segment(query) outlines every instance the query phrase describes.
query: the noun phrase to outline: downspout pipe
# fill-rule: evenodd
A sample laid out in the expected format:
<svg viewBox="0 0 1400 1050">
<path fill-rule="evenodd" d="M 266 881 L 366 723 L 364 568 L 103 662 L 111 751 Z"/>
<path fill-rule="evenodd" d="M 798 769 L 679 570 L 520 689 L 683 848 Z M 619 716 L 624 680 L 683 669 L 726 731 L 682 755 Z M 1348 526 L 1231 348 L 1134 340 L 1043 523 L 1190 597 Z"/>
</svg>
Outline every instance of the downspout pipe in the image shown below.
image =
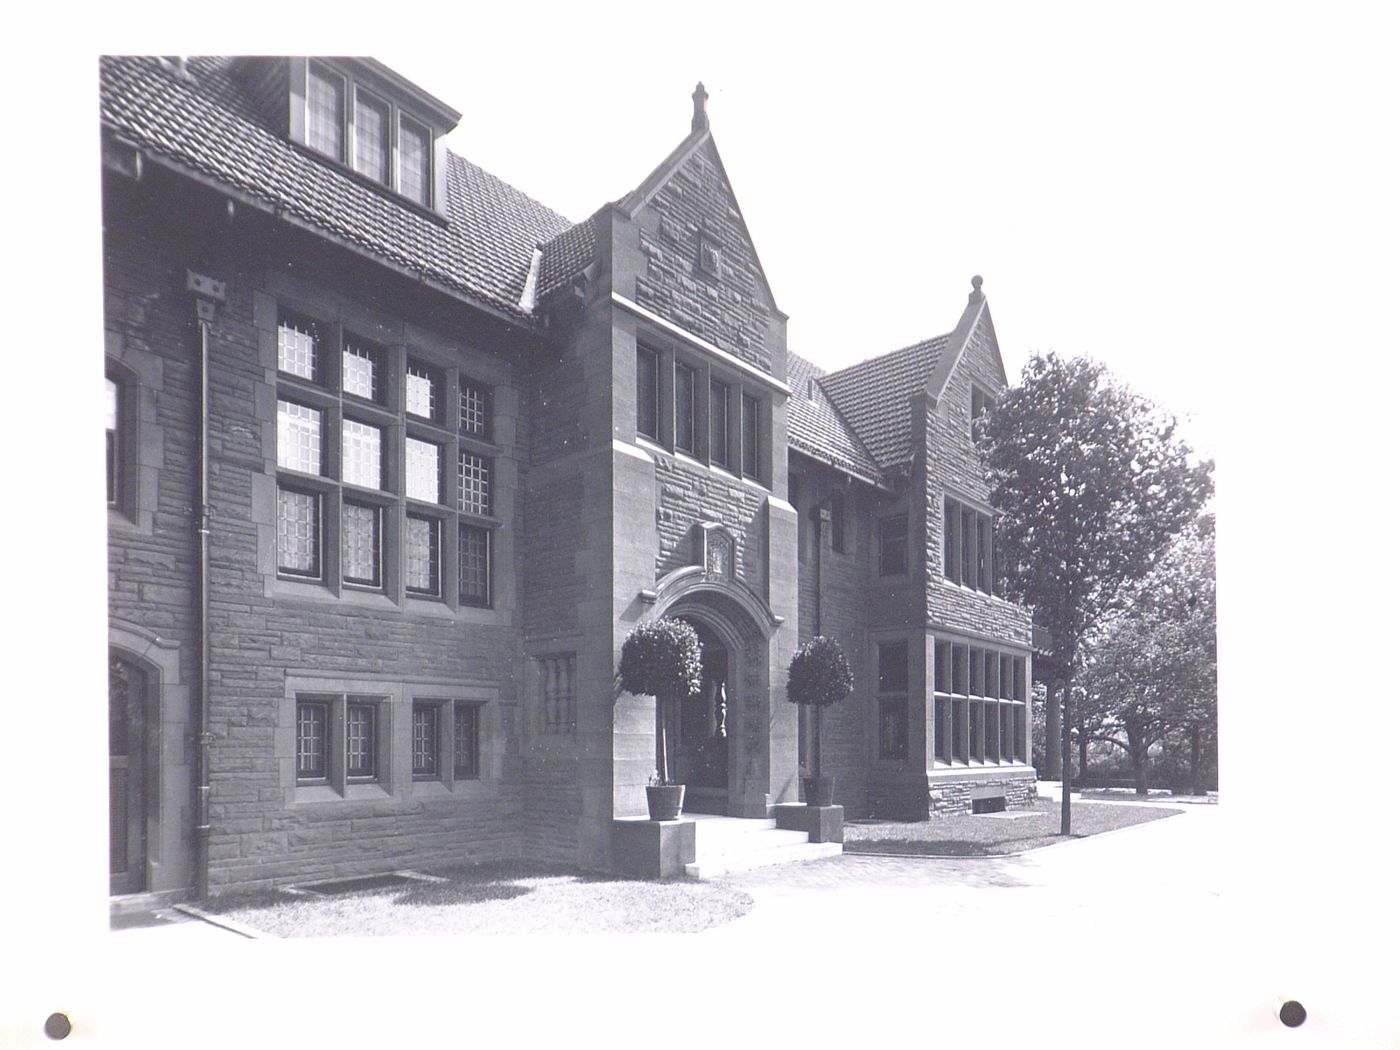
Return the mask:
<svg viewBox="0 0 1400 1050">
<path fill-rule="evenodd" d="M 822 635 L 822 556 L 824 531 L 823 526 L 831 521 L 830 497 L 828 496 L 817 503 L 812 512 L 815 526 L 815 562 L 814 571 L 815 593 L 813 627 L 813 637 Z M 821 776 L 821 705 L 815 705 L 813 710 L 814 722 L 813 747 L 813 776 Z"/>
<path fill-rule="evenodd" d="M 200 337 L 199 362 L 199 421 L 197 443 L 198 477 L 198 566 L 197 581 L 199 666 L 195 694 L 196 715 L 195 840 L 195 897 L 202 900 L 208 896 L 209 880 L 210 802 L 210 778 L 209 685 L 210 679 L 209 600 L 210 561 L 209 544 L 210 507 L 209 502 L 209 412 L 210 396 L 209 363 L 210 330 L 215 319 L 217 306 L 225 301 L 224 283 L 187 270 L 186 290 L 194 297 Z"/>
</svg>

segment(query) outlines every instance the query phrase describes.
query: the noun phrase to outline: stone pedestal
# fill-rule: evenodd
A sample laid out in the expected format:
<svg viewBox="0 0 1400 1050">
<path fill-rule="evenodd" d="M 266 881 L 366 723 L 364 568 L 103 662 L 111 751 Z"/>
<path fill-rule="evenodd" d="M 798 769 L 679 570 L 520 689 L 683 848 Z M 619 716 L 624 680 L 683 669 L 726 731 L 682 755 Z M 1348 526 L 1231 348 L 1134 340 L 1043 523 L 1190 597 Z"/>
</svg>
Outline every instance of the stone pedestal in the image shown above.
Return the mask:
<svg viewBox="0 0 1400 1050">
<path fill-rule="evenodd" d="M 798 803 L 775 805 L 773 812 L 780 829 L 805 831 L 809 836 L 809 841 L 817 843 L 843 843 L 844 808 L 838 805 L 824 806 L 810 806 Z"/>
<path fill-rule="evenodd" d="M 612 849 L 612 870 L 617 874 L 637 878 L 670 878 L 683 876 L 686 864 L 696 861 L 696 828 L 692 820 L 654 821 L 644 818 L 623 818 L 613 820 Z"/>
</svg>

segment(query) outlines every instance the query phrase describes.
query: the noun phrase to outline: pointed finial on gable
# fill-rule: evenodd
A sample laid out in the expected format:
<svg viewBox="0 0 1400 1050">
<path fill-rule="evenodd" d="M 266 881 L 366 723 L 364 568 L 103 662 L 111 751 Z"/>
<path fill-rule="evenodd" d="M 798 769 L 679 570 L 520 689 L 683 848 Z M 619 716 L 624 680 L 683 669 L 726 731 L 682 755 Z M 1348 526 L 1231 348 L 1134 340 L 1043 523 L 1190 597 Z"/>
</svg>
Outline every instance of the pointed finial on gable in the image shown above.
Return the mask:
<svg viewBox="0 0 1400 1050">
<path fill-rule="evenodd" d="M 697 132 L 709 128 L 709 120 L 705 106 L 708 95 L 702 82 L 697 82 L 696 88 L 692 96 L 694 104 L 694 111 L 692 121 L 692 131 Z"/>
<path fill-rule="evenodd" d="M 975 302 L 982 298 L 982 290 L 983 278 L 979 275 L 974 275 L 971 280 L 973 290 L 969 295 L 969 302 Z"/>
</svg>

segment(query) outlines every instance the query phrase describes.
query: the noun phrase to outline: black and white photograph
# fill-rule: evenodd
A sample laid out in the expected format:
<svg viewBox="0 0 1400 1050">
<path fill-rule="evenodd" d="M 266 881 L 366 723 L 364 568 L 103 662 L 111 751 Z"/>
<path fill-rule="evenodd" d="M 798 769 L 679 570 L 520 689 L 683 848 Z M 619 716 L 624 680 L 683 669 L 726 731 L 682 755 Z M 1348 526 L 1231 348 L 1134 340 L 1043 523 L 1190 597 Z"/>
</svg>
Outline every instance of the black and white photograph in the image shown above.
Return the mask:
<svg viewBox="0 0 1400 1050">
<path fill-rule="evenodd" d="M 16 84 L 55 85 L 68 210 L 50 225 L 29 173 L 10 190 L 24 225 L 24 343 L 63 358 L 22 364 L 15 460 L 16 514 L 18 661 L 16 845 L 1 894 L 27 967 L 0 1018 L 4 1046 L 644 1043 L 847 1046 L 956 1038 L 1014 1045 L 1400 1046 L 1384 994 L 1397 925 L 1388 794 L 1390 596 L 1383 455 L 1396 339 L 1377 334 L 1394 300 L 1394 80 L 1372 12 L 1021 5 L 771 9 L 716 3 L 378 11 L 367 22 L 251 8 L 87 30 L 76 49 L 16 65 Z"/>
</svg>

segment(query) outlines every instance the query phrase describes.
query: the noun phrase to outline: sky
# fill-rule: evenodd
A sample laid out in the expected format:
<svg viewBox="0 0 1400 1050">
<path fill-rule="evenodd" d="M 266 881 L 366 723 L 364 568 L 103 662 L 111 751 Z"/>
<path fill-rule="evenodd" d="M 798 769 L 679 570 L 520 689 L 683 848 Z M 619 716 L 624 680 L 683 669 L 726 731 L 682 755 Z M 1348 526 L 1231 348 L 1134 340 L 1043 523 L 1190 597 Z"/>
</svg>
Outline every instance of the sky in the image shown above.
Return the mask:
<svg viewBox="0 0 1400 1050">
<path fill-rule="evenodd" d="M 1035 351 L 1091 355 L 1136 389 L 1186 419 L 1183 435 L 1218 464 L 1219 563 L 1224 927 L 1220 946 L 1247 945 L 1220 988 L 1192 987 L 1269 1031 L 1268 999 L 1287 992 L 1303 999 L 1311 1017 L 1296 1039 L 1322 1046 L 1382 1044 L 1332 1038 L 1349 1010 L 1392 1023 L 1379 954 L 1398 937 L 1392 869 L 1371 856 L 1391 793 L 1400 728 L 1388 660 L 1395 643 L 1395 443 L 1398 208 L 1396 26 L 1381 4 L 1113 4 L 802 5 L 459 4 L 388 17 L 382 5 L 246 2 L 229 9 L 160 4 L 26 10 L 2 73 L 7 98 L 29 100 L 44 86 L 41 142 L 78 158 L 71 166 L 6 165 L 8 345 L 16 361 L 5 426 L 7 590 L 23 613 L 5 634 L 12 660 L 6 730 L 12 741 L 53 740 L 54 717 L 101 695 L 105 648 L 105 519 L 64 510 L 100 486 L 97 430 L 71 421 L 100 418 L 101 278 L 95 56 L 101 53 L 372 53 L 464 113 L 451 148 L 576 220 L 634 187 L 688 131 L 694 82 L 706 82 L 713 133 L 797 351 L 832 369 L 952 329 L 974 275 L 982 275 L 1010 375 Z M 28 909 L 18 939 L 56 954 L 103 920 L 101 725 L 64 717 L 66 768 L 57 771 L 51 748 L 12 747 L 13 778 L 60 803 L 9 808 L 7 833 L 44 863 L 12 866 L 6 876 L 46 885 L 60 906 Z M 30 966 L 28 975 L 73 974 L 45 1000 L 111 1013 L 101 967 L 75 970 L 71 952 L 59 967 Z M 607 1003 L 654 955 L 616 944 L 583 987 Z M 524 946 L 488 956 L 561 960 L 560 972 L 586 976 L 580 948 Z M 483 968 L 464 954 L 439 972 L 486 982 L 486 999 L 519 970 Z M 209 1025 L 196 988 L 150 1006 Z M 92 354 L 88 388 L 50 364 L 82 349 Z M 1112 1004 L 1096 1003 L 1073 1023 L 1108 1018 Z"/>
</svg>

